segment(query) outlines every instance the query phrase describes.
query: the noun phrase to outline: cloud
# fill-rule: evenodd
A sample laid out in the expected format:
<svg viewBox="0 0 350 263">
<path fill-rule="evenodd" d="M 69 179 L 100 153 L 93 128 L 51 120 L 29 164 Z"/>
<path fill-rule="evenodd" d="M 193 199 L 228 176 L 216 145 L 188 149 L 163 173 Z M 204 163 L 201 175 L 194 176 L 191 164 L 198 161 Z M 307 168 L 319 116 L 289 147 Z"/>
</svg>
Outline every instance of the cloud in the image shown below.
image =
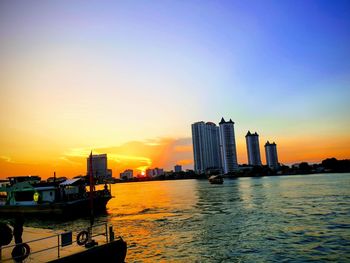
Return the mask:
<svg viewBox="0 0 350 263">
<path fill-rule="evenodd" d="M 193 163 L 192 158 L 192 153 L 191 138 L 158 138 L 141 141 L 132 141 L 116 146 L 104 147 L 92 149 L 93 154 L 101 154 L 106 153 L 108 160 L 108 167 L 113 170 L 113 176 L 119 177 L 119 173 L 126 169 L 133 169 L 140 172 L 150 168 L 158 167 L 171 170 L 175 164 L 181 164 L 187 168 L 193 168 L 189 166 Z M 79 162 L 82 166 L 86 164 L 86 158 L 89 156 L 91 149 L 85 148 L 72 148 L 65 152 L 61 159 L 72 165 Z M 82 171 L 83 173 L 87 171 Z"/>
<path fill-rule="evenodd" d="M 73 165 L 76 165 L 81 166 L 82 164 L 80 160 L 80 158 L 75 158 L 79 160 L 72 160 L 74 159 L 74 156 L 72 156 L 73 158 L 68 158 L 64 156 L 60 157 L 59 159 L 67 162 Z"/>
<path fill-rule="evenodd" d="M 0 156 L 0 160 L 1 159 L 6 162 L 11 163 L 16 163 L 14 162 L 13 162 L 11 158 L 7 156 Z"/>
<path fill-rule="evenodd" d="M 6 154 L 0 156 L 0 177 L 4 178 L 8 176 L 37 174 L 43 178 L 52 176 L 53 172 L 60 176 L 72 177 L 78 175 L 82 175 L 86 174 L 87 158 L 92 150 L 93 154 L 101 154 L 106 153 L 108 158 L 108 168 L 112 169 L 114 177 L 119 177 L 119 173 L 127 169 L 134 169 L 135 173 L 139 173 L 149 168 L 153 168 L 157 167 L 172 171 L 175 164 L 181 164 L 184 169 L 192 169 L 193 164 L 192 147 L 192 143 L 191 138 L 168 138 L 158 138 L 141 141 L 131 141 L 115 146 L 102 147 L 91 149 L 90 147 L 70 148 L 63 151 L 61 155 L 48 156 L 49 158 L 38 160 L 34 163 L 25 160 L 21 163 L 14 160 Z"/>
<path fill-rule="evenodd" d="M 186 159 L 178 161 L 177 165 L 178 164 L 179 164 L 183 166 L 193 164 L 193 160 L 191 159 Z"/>
<path fill-rule="evenodd" d="M 192 145 L 178 145 L 180 146 L 175 146 L 174 150 L 177 152 L 191 152 L 192 150 Z"/>
</svg>

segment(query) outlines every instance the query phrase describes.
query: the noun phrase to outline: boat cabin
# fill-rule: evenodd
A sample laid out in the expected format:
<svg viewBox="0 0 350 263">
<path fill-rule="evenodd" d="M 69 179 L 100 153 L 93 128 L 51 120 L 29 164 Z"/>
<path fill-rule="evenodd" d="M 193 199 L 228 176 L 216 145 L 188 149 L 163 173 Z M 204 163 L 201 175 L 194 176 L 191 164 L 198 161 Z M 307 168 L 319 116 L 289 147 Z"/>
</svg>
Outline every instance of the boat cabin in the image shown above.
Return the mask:
<svg viewBox="0 0 350 263">
<path fill-rule="evenodd" d="M 59 184 L 60 192 L 60 198 L 63 200 L 72 200 L 81 198 L 85 197 L 84 194 L 86 194 L 85 184 L 83 180 L 80 178 L 76 178 L 72 179 L 69 179 Z"/>
<path fill-rule="evenodd" d="M 6 201 L 6 205 L 34 205 L 40 202 L 55 202 L 55 186 L 36 187 L 25 181 L 26 182 L 21 182 L 11 186 L 6 187 L 7 196 Z"/>
<path fill-rule="evenodd" d="M 33 180 L 28 180 L 22 178 L 18 181 L 16 177 L 9 177 L 10 184 L 5 185 L 0 188 L 0 203 L 3 205 L 35 205 L 39 203 L 52 203 L 60 201 L 75 200 L 83 197 L 86 192 L 84 182 L 79 178 L 67 180 L 63 182 L 58 184 L 46 183 L 40 183 L 36 180 L 34 180 L 37 183 L 33 183 Z"/>
</svg>

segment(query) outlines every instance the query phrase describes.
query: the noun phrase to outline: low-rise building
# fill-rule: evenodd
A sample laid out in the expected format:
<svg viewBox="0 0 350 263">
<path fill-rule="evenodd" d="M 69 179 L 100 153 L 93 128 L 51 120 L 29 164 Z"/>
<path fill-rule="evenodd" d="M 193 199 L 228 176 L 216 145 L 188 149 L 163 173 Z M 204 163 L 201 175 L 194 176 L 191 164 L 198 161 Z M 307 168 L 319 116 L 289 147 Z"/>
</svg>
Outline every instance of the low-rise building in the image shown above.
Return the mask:
<svg viewBox="0 0 350 263">
<path fill-rule="evenodd" d="M 123 180 L 128 180 L 133 179 L 133 171 L 132 169 L 128 169 L 124 171 L 125 172 L 120 173 L 120 179 Z"/>
<path fill-rule="evenodd" d="M 182 166 L 177 164 L 174 166 L 174 172 L 177 173 L 182 172 Z"/>
<path fill-rule="evenodd" d="M 147 169 L 146 172 L 146 177 L 152 178 L 157 177 L 163 175 L 164 175 L 164 169 L 160 168 L 156 168 L 152 169 Z"/>
</svg>

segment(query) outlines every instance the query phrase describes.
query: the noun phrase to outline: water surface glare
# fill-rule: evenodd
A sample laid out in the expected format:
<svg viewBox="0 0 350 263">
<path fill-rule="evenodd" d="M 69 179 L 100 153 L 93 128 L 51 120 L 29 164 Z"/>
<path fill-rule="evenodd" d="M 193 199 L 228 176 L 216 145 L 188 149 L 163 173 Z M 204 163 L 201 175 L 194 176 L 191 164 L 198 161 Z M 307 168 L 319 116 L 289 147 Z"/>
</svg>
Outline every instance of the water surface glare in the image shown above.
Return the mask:
<svg viewBox="0 0 350 263">
<path fill-rule="evenodd" d="M 134 262 L 284 262 L 333 261 L 350 262 L 350 174 L 322 174 L 318 175 L 306 175 L 231 179 L 226 179 L 223 185 L 211 185 L 205 180 L 155 181 L 151 182 L 116 184 L 111 187 L 114 197 L 108 204 L 108 215 L 98 217 L 97 221 L 106 220 L 114 224 L 118 235 L 122 235 L 128 243 L 127 262 Z M 65 224 L 66 228 L 74 228 L 83 225 L 86 221 L 79 220 Z"/>
</svg>

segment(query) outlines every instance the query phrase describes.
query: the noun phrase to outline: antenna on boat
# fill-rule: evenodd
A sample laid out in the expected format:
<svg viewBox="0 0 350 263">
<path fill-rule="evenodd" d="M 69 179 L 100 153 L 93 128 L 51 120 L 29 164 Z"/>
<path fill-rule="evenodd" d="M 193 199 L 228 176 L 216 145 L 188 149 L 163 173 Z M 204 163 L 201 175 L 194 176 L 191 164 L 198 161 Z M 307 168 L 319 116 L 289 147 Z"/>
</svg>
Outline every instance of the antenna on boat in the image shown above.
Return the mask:
<svg viewBox="0 0 350 263">
<path fill-rule="evenodd" d="M 93 182 L 93 175 L 92 158 L 92 151 L 91 151 L 89 160 L 90 164 L 89 174 L 90 192 L 90 222 L 91 228 L 94 222 L 93 202 L 93 187 L 94 189 Z"/>
</svg>

